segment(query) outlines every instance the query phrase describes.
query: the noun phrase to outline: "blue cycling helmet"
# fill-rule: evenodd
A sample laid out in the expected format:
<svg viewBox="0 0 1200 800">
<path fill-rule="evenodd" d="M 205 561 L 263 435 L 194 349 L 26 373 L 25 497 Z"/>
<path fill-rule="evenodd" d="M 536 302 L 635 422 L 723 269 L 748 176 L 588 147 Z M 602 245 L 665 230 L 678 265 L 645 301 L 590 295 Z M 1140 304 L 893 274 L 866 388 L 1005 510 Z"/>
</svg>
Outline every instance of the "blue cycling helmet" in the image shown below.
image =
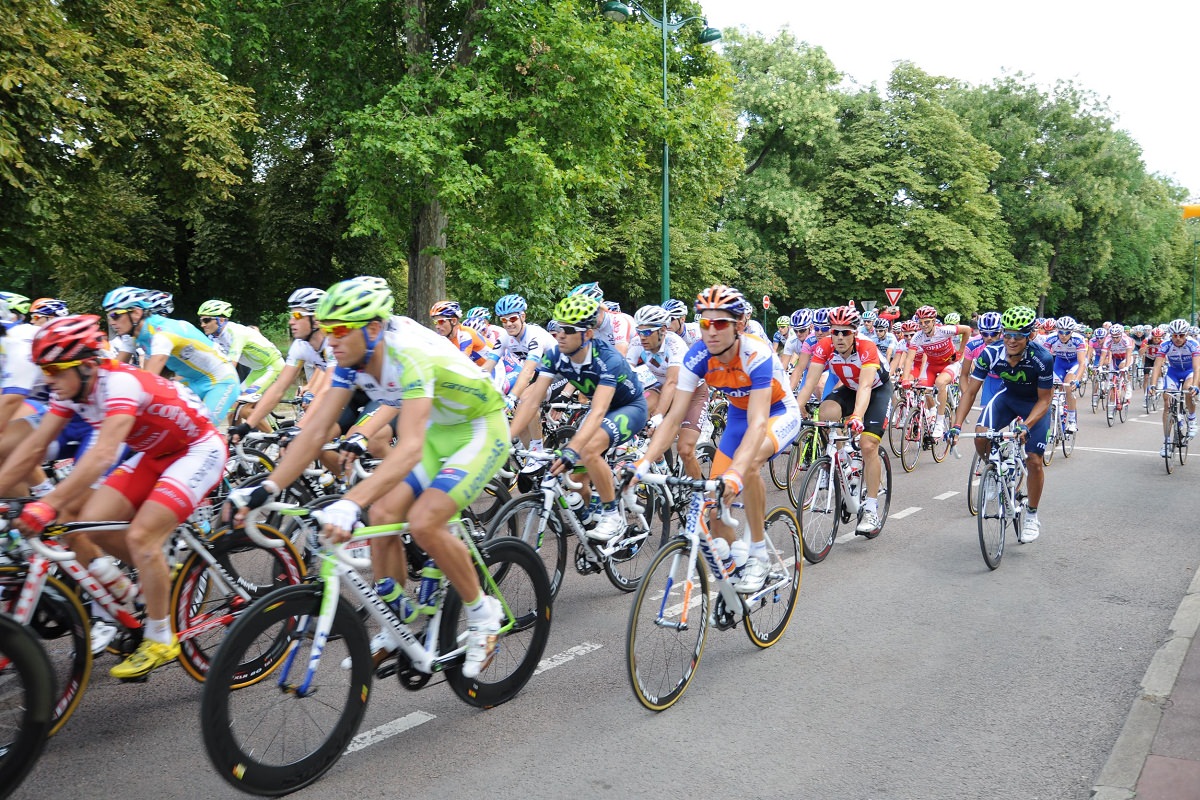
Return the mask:
<svg viewBox="0 0 1200 800">
<path fill-rule="evenodd" d="M 520 295 L 516 294 L 509 294 L 501 297 L 495 304 L 495 311 L 498 316 L 506 316 L 527 311 L 528 305 L 526 299 Z"/>
<path fill-rule="evenodd" d="M 671 298 L 662 304 L 662 308 L 674 319 L 682 319 L 686 318 L 688 310 L 687 305 L 681 300 Z"/>
<path fill-rule="evenodd" d="M 978 328 L 980 333 L 993 334 L 999 334 L 1002 330 L 1001 316 L 999 312 L 993 311 L 982 313 L 978 319 Z"/>
<path fill-rule="evenodd" d="M 123 286 L 110 291 L 103 297 L 102 306 L 105 311 L 124 310 L 135 308 L 148 308 L 147 291 L 140 288 L 129 286 Z"/>
<path fill-rule="evenodd" d="M 813 314 L 813 325 L 816 332 L 821 333 L 827 333 L 831 328 L 830 317 L 828 308 L 818 308 Z"/>
<path fill-rule="evenodd" d="M 482 306 L 475 306 L 467 310 L 465 314 L 464 320 L 475 318 L 481 318 L 486 321 L 490 321 L 492 311 Z"/>
<path fill-rule="evenodd" d="M 791 316 L 790 323 L 793 328 L 805 329 L 809 327 L 813 324 L 813 313 L 811 309 L 803 308 L 794 311 Z"/>
<path fill-rule="evenodd" d="M 619 302 L 615 301 L 607 300 L 602 302 L 605 309 L 614 313 L 621 313 L 621 308 Z"/>
<path fill-rule="evenodd" d="M 595 282 L 577 285 L 568 292 L 568 296 L 579 295 L 585 295 L 600 302 L 604 300 L 604 293 L 601 287 Z"/>
</svg>

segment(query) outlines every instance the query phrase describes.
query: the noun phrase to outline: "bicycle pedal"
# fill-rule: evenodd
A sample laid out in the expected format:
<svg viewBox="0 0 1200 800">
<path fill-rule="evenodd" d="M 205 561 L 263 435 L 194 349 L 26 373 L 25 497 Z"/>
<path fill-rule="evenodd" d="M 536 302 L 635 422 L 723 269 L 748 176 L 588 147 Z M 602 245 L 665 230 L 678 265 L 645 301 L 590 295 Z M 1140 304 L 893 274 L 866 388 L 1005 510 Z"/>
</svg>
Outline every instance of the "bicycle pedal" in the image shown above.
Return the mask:
<svg viewBox="0 0 1200 800">
<path fill-rule="evenodd" d="M 575 567 L 578 573 L 583 575 L 594 574 L 598 573 L 602 571 L 602 567 L 600 563 L 592 559 L 581 543 L 577 546 L 575 556 Z"/>
</svg>

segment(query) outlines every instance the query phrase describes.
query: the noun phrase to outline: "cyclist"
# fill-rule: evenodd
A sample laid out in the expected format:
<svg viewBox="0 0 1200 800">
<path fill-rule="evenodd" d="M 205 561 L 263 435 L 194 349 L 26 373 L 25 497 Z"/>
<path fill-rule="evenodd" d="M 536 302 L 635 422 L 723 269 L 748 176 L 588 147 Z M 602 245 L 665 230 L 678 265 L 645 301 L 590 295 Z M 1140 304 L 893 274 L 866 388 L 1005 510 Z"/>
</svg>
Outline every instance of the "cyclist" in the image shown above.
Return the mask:
<svg viewBox="0 0 1200 800">
<path fill-rule="evenodd" d="M 700 339 L 700 332 L 697 323 L 687 323 L 686 319 L 688 311 L 687 306 L 684 302 L 677 299 L 671 298 L 666 301 L 662 307 L 669 315 L 671 319 L 668 325 L 668 331 L 681 337 L 689 347 Z"/>
<path fill-rule="evenodd" d="M 885 369 L 890 363 L 898 344 L 898 339 L 890 330 L 891 326 L 888 321 L 876 316 L 871 329 L 864 334 L 880 351 L 881 359 Z"/>
<path fill-rule="evenodd" d="M 0 323 L 6 331 L 14 326 L 25 322 L 30 311 L 30 299 L 26 296 L 11 292 L 0 292 Z"/>
<path fill-rule="evenodd" d="M 244 394 L 257 394 L 279 376 L 284 366 L 284 359 L 278 348 L 257 329 L 229 321 L 233 309 L 230 303 L 215 299 L 204 302 L 198 310 L 200 329 L 224 351 L 228 360 L 236 367 L 241 366 L 249 371 L 239 390 Z"/>
<path fill-rule="evenodd" d="M 819 413 L 822 420 L 845 419 L 851 433 L 859 434 L 867 492 L 862 518 L 855 531 L 860 534 L 872 534 L 881 527 L 877 503 L 882 471 L 878 448 L 890 411 L 891 388 L 885 362 L 876 344 L 858 333 L 861 317 L 855 308 L 847 306 L 833 309 L 830 314 L 831 332 L 814 347 L 808 376 L 796 399 L 802 410 L 817 387 L 822 374 L 828 369 L 839 377 L 839 386 L 822 403 Z"/>
<path fill-rule="evenodd" d="M 109 325 L 118 336 L 131 336 L 136 344 L 146 351 L 148 356 L 143 369 L 158 376 L 165 368 L 169 369 L 203 400 L 214 422 L 225 420 L 237 399 L 238 380 L 236 372 L 210 339 L 188 322 L 167 318 L 157 311 L 170 301 L 149 297 L 147 291 L 131 287 L 120 287 L 109 292 L 101 302 L 107 314 Z"/>
<path fill-rule="evenodd" d="M 585 293 L 572 293 L 558 303 L 554 310 L 556 346 L 543 353 L 535 382 L 523 396 L 512 419 L 512 429 L 519 431 L 532 422 L 553 380 L 564 378 L 580 393 L 590 398 L 589 409 L 569 443 L 561 449 L 550 469 L 556 474 L 570 470 L 578 463 L 584 465 L 600 499 L 601 511 L 599 521 L 588 533 L 589 538 L 609 542 L 625 531 L 625 521 L 619 511 L 613 475 L 605 456 L 609 449 L 630 439 L 644 427 L 647 421 L 647 402 L 637 375 L 620 353 L 598 334 L 596 318 L 604 311 L 597 300 Z M 582 493 L 585 503 L 590 500 L 590 490 L 585 480 Z"/>
<path fill-rule="evenodd" d="M 1156 390 L 1163 389 L 1185 391 L 1188 417 L 1188 438 L 1195 438 L 1197 431 L 1196 404 L 1195 398 L 1197 379 L 1200 374 L 1200 343 L 1189 337 L 1190 327 L 1185 319 L 1177 319 L 1167 324 L 1165 332 L 1169 338 L 1160 344 L 1152 372 L 1150 385 Z M 1163 403 L 1163 418 L 1164 435 L 1169 435 L 1169 404 Z M 1165 440 L 1159 455 L 1166 458 L 1166 444 Z M 1164 379 L 1163 384 L 1159 383 L 1160 378 Z"/>
<path fill-rule="evenodd" d="M 475 330 L 461 324 L 462 313 L 460 305 L 457 301 L 448 300 L 435 303 L 431 308 L 430 313 L 435 331 L 454 345 L 489 376 L 494 374 L 498 356 L 491 347 Z"/>
<path fill-rule="evenodd" d="M 190 515 L 222 477 L 227 451 L 202 402 L 186 388 L 153 374 L 102 357 L 103 338 L 96 315 L 58 318 L 39 330 L 33 341 L 32 358 L 42 369 L 53 394 L 47 415 L 23 448 L 0 467 L 0 493 L 8 493 L 16 481 L 38 462 L 74 415 L 82 416 L 97 432 L 91 448 L 76 463 L 70 475 L 40 500 L 25 505 L 17 524 L 24 533 L 37 534 L 56 519 L 77 494 L 84 493 L 117 461 L 124 444 L 135 453 L 107 477 L 84 503 L 79 520 L 130 520 L 128 531 L 97 533 L 90 537 L 97 545 L 137 568 L 147 616 L 142 643 L 134 653 L 110 671 L 115 678 L 136 679 L 175 659 L 180 651 L 168 621 L 170 581 L 164 546 L 172 531 Z"/>
<path fill-rule="evenodd" d="M 499 351 L 502 358 L 512 357 L 521 363 L 520 371 L 511 392 L 511 399 L 518 402 L 535 378 L 537 366 L 545 352 L 555 346 L 555 338 L 541 326 L 527 322 L 527 301 L 522 295 L 508 294 L 496 301 L 495 310 L 502 327 L 502 334 L 499 341 Z M 539 449 L 533 446 L 534 441 L 540 445 L 541 433 L 540 421 L 535 419 L 527 432 L 531 438 L 531 449 Z"/>
<path fill-rule="evenodd" d="M 1136 349 L 1131 338 L 1125 331 L 1124 326 L 1118 323 L 1110 325 L 1107 338 L 1103 341 L 1100 369 L 1110 368 L 1115 371 L 1127 368 L 1132 362 Z M 1127 403 L 1131 399 L 1132 387 L 1127 381 L 1124 399 Z M 1110 407 L 1108 411 L 1109 419 L 1113 416 L 1114 410 Z"/>
<path fill-rule="evenodd" d="M 622 312 L 619 302 L 605 299 L 602 303 L 606 314 L 612 318 L 614 330 L 618 338 L 622 338 L 631 346 L 636 341 L 635 324 L 632 316 Z"/>
<path fill-rule="evenodd" d="M 977 318 L 978 335 L 968 341 L 964 349 L 964 359 L 960 379 L 960 399 L 964 393 L 976 360 L 987 346 L 1000 342 L 1002 329 L 1001 314 L 995 311 L 987 311 Z M 985 407 L 999 387 L 1001 381 L 995 374 L 989 373 L 983 384 L 980 400 L 981 407 Z"/>
<path fill-rule="evenodd" d="M 745 512 L 751 537 L 750 552 L 735 585 L 741 594 L 759 591 L 765 582 L 769 560 L 764 534 L 766 491 L 761 469 L 768 459 L 786 450 L 800 431 L 800 412 L 779 359 L 773 353 L 769 341 L 745 334 L 744 299 L 740 290 L 717 284 L 700 292 L 695 303 L 703 338 L 688 349 L 673 403 L 648 445 L 644 456 L 633 467 L 635 475 L 644 475 L 670 445 L 678 427 L 690 408 L 691 396 L 701 381 L 727 396 L 729 404 L 727 424 L 712 460 L 711 475 L 720 477 L 724 484 L 724 499 L 728 502 L 745 492 Z M 715 533 L 731 543 L 735 534 L 716 518 L 712 525 Z"/>
<path fill-rule="evenodd" d="M 774 349 L 777 355 L 781 355 L 783 347 L 789 338 L 790 328 L 790 316 L 779 316 L 776 320 L 776 331 L 773 335 L 771 340 Z"/>
<path fill-rule="evenodd" d="M 1030 307 L 1014 306 L 1002 313 L 1002 342 L 989 345 L 977 356 L 949 434 L 952 442 L 956 440 L 983 382 L 993 373 L 1001 380 L 1001 386 L 984 407 L 976 426 L 977 432 L 1000 429 L 1015 421 L 1015 429 L 1024 439 L 1028 477 L 1027 513 L 1018 540 L 1026 544 L 1039 538 L 1040 526 L 1037 511 L 1044 484 L 1044 471 L 1041 457 L 1045 449 L 1049 420 L 1047 413 L 1053 399 L 1054 359 L 1047 349 L 1031 339 L 1035 331 L 1036 312 Z M 987 439 L 978 438 L 975 442 L 980 458 L 986 458 L 989 448 Z"/>
<path fill-rule="evenodd" d="M 493 384 L 453 344 L 408 317 L 391 317 L 394 302 L 391 291 L 381 279 L 361 277 L 336 283 L 319 302 L 315 317 L 329 339 L 337 363 L 324 397 L 309 411 L 303 431 L 292 443 L 269 479 L 255 489 L 235 490 L 230 496 L 241 522 L 246 512 L 269 501 L 300 475 L 324 443 L 323 435 L 358 386 L 385 405 L 399 408 L 398 433 L 405 446 L 393 448 L 368 478 L 358 483 L 340 499 L 325 508 L 325 536 L 336 542 L 347 541 L 366 506 L 372 525 L 407 521 L 412 538 L 437 564 L 464 600 L 469 631 L 463 675 L 474 678 L 491 662 L 502 617 L 499 602 L 483 593 L 465 544 L 449 532 L 448 521 L 469 505 L 501 467 L 508 453 L 508 430 L 502 397 Z M 403 543 L 398 536 L 372 541 L 372 558 L 377 579 L 390 577 L 402 586 L 407 569 Z M 399 649 L 393 633 L 385 628 L 371 643 L 377 664 Z M 410 603 L 396 599 L 405 623 L 417 615 Z"/>
<path fill-rule="evenodd" d="M 496 342 L 500 340 L 504 333 L 504 329 L 500 326 L 491 323 L 492 311 L 486 307 L 480 306 L 476 306 L 467 310 L 463 322 L 473 318 L 478 318 L 482 319 L 486 328 L 486 333 L 477 328 L 473 328 L 478 333 L 487 341 Z"/>
<path fill-rule="evenodd" d="M 1073 317 L 1065 315 L 1055 321 L 1056 333 L 1043 343 L 1054 357 L 1055 384 L 1063 384 L 1065 388 L 1067 416 L 1067 431 L 1073 433 L 1077 432 L 1077 394 L 1071 389 L 1083 379 L 1087 361 L 1086 356 L 1087 343 L 1084 337 L 1075 332 L 1076 323 Z M 1113 409 L 1109 408 L 1109 417 L 1112 417 Z"/>
<path fill-rule="evenodd" d="M 936 420 L 932 434 L 937 439 L 945 434 L 943 422 L 947 400 L 947 386 L 958 378 L 953 367 L 959 356 L 957 339 L 969 335 L 970 327 L 962 324 L 938 325 L 936 308 L 929 304 L 917 309 L 916 315 L 920 329 L 908 343 L 909 350 L 904 375 L 911 373 L 918 355 L 924 356 L 924 366 L 916 380 L 919 386 L 936 388 Z M 925 401 L 928 408 L 934 408 L 934 397 L 927 395 Z"/>
<path fill-rule="evenodd" d="M 633 328 L 631 323 L 627 329 L 618 318 L 603 306 L 604 293 L 602 288 L 594 282 L 577 285 L 569 291 L 568 297 L 582 295 L 595 300 L 600 305 L 598 314 L 595 321 L 596 337 L 614 347 L 623 358 L 633 338 Z"/>
<path fill-rule="evenodd" d="M 740 309 L 741 316 L 744 323 L 744 332 L 748 335 L 756 336 L 769 344 L 771 343 L 771 337 L 767 334 L 765 329 L 761 323 L 754 319 L 754 309 L 753 305 L 743 298 Z"/>
</svg>

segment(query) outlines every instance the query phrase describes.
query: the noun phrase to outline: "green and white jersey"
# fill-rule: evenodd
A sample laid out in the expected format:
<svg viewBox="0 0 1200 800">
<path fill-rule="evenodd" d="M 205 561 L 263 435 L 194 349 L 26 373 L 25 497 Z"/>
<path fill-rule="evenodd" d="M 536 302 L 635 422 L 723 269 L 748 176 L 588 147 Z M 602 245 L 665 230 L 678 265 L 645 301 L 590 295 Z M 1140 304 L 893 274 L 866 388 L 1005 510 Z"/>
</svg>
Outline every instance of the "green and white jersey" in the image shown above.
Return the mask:
<svg viewBox="0 0 1200 800">
<path fill-rule="evenodd" d="M 232 364 L 240 364 L 254 371 L 268 368 L 275 365 L 282 369 L 283 357 L 278 348 L 256 329 L 233 322 L 227 321 L 218 335 L 211 337 L 220 347 Z"/>
<path fill-rule="evenodd" d="M 384 348 L 385 357 L 380 381 L 364 371 L 349 367 L 335 366 L 331 385 L 335 388 L 360 388 L 372 399 L 391 406 L 399 406 L 404 399 L 432 398 L 431 425 L 458 425 L 505 409 L 504 399 L 490 378 L 446 339 L 408 317 L 392 317 L 379 346 Z"/>
</svg>

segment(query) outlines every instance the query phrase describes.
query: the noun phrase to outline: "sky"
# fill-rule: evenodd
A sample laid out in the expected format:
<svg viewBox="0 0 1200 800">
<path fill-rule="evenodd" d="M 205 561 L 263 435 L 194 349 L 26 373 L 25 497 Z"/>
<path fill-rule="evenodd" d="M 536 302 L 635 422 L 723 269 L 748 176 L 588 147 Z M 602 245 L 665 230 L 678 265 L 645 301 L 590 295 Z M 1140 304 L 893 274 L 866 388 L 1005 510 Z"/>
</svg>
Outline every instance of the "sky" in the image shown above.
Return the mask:
<svg viewBox="0 0 1200 800">
<path fill-rule="evenodd" d="M 797 39 L 823 48 L 837 68 L 860 84 L 885 87 L 895 61 L 908 60 L 926 72 L 983 85 L 1006 73 L 1022 72 L 1047 88 L 1063 78 L 1107 101 L 1110 113 L 1141 147 L 1148 171 L 1169 177 L 1186 188 L 1193 199 L 1200 199 L 1200 102 L 1194 100 L 1196 81 L 1200 79 L 1200 4 L 1186 0 L 1143 0 L 1127 6 L 1066 0 L 1011 0 L 1003 5 L 929 0 L 802 3 L 782 0 L 701 0 L 709 25 L 721 29 L 739 27 L 771 36 L 786 25 Z"/>
</svg>

